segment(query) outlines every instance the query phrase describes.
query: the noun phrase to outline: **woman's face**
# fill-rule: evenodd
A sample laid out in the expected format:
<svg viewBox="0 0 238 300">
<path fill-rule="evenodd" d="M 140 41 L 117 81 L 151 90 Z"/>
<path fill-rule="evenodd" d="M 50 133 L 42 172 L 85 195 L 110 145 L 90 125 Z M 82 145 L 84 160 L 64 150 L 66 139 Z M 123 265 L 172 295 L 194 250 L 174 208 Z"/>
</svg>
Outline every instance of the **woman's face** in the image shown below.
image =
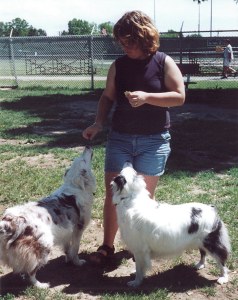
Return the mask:
<svg viewBox="0 0 238 300">
<path fill-rule="evenodd" d="M 121 38 L 119 41 L 120 44 L 123 50 L 128 57 L 132 59 L 143 59 L 147 57 L 147 56 L 141 49 L 138 44 L 134 43 L 131 43 L 126 39 Z"/>
</svg>

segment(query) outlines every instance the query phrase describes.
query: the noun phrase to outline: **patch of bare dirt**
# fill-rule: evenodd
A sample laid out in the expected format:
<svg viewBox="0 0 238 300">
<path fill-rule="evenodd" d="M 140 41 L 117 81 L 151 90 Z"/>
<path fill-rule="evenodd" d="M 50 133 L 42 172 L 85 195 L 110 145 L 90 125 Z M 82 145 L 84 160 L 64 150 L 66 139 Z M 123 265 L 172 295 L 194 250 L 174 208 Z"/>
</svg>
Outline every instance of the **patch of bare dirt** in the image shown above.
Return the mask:
<svg viewBox="0 0 238 300">
<path fill-rule="evenodd" d="M 146 277 L 141 287 L 135 290 L 127 287 L 127 282 L 134 277 L 135 266 L 130 253 L 125 250 L 118 235 L 116 239 L 116 253 L 106 268 L 93 266 L 88 263 L 81 267 L 77 267 L 73 265 L 65 263 L 63 254 L 60 249 L 55 248 L 51 256 L 49 263 L 37 273 L 37 278 L 43 282 L 49 282 L 52 290 L 56 290 L 78 299 L 89 300 L 94 300 L 99 299 L 105 293 L 113 295 L 117 293 L 122 294 L 132 292 L 136 294 L 145 293 L 149 293 L 159 289 L 167 289 L 170 295 L 170 300 L 204 300 L 208 298 L 212 300 L 219 299 L 237 299 L 238 293 L 232 284 L 237 276 L 236 272 L 230 272 L 230 282 L 223 286 L 216 284 L 217 275 L 214 275 L 214 264 L 209 262 L 207 268 L 197 271 L 194 268 L 193 264 L 199 260 L 199 251 L 188 252 L 178 259 L 168 260 L 153 261 L 152 270 L 148 272 Z M 79 256 L 87 260 L 90 253 L 96 250 L 102 241 L 103 229 L 100 220 L 92 220 L 91 224 L 86 230 L 80 247 Z M 1 294 L 11 293 L 16 295 L 16 299 L 22 299 L 22 295 L 28 284 L 18 275 L 13 274 L 8 268 L 2 266 L 1 287 Z M 212 295 L 208 297 L 209 291 L 212 291 Z"/>
<path fill-rule="evenodd" d="M 32 144 L 37 145 L 41 145 L 44 143 L 36 142 L 36 141 L 32 139 L 26 140 L 22 140 L 10 139 L 6 139 L 0 138 L 0 145 L 8 144 L 11 145 L 28 145 Z"/>
<path fill-rule="evenodd" d="M 54 165 L 59 165 L 66 166 L 69 164 L 68 160 L 60 160 L 55 158 L 53 154 L 49 153 L 50 154 L 40 154 L 36 156 L 21 157 L 21 160 L 27 163 L 29 166 L 41 168 L 48 168 L 56 166 Z M 3 165 L 3 166 L 7 166 L 16 161 L 20 158 L 16 157 L 15 158 L 9 159 L 10 160 L 4 162 Z"/>
<path fill-rule="evenodd" d="M 237 281 L 237 270 L 230 272 L 230 281 L 227 285 L 220 286 L 216 282 L 218 272 L 214 274 L 214 265 L 211 261 L 205 269 L 197 271 L 193 268 L 193 263 L 196 263 L 199 258 L 199 252 L 186 253 L 179 259 L 170 261 L 166 260 L 154 261 L 152 269 L 142 285 L 139 289 L 133 290 L 125 285 L 134 275 L 134 263 L 129 253 L 125 251 L 118 235 L 115 242 L 116 253 L 108 266 L 103 268 L 93 266 L 88 263 L 82 267 L 78 267 L 65 263 L 63 255 L 60 249 L 55 248 L 47 265 L 38 272 L 37 276 L 40 281 L 45 282 L 49 282 L 52 290 L 59 290 L 64 293 L 77 299 L 90 300 L 100 299 L 103 294 L 107 293 L 113 295 L 117 293 L 122 294 L 132 292 L 139 295 L 141 292 L 148 293 L 164 288 L 168 290 L 171 300 L 184 300 L 227 299 L 238 300 Z M 238 122 L 238 117 L 237 110 L 233 109 L 211 106 L 203 104 L 188 104 L 182 107 L 171 109 L 171 114 L 172 120 L 178 122 L 193 118 L 211 120 L 224 120 L 236 123 Z M 72 114 L 62 121 L 42 128 L 35 127 L 34 132 L 39 134 L 46 133 L 54 133 L 60 134 L 65 133 L 65 128 L 67 128 L 78 131 L 80 135 L 83 127 L 75 126 L 79 119 L 83 122 L 83 118 L 93 119 L 96 108 L 96 102 L 87 100 L 71 103 Z M 93 220 L 84 234 L 79 253 L 80 257 L 87 260 L 90 253 L 96 250 L 102 241 L 103 231 L 101 221 L 97 220 Z M 23 293 L 27 286 L 27 282 L 18 275 L 13 274 L 11 270 L 5 267 L 0 267 L 1 274 L 0 291 L 2 295 L 9 293 L 15 294 L 17 299 L 23 299 Z M 47 168 L 59 163 L 51 154 L 23 158 L 31 165 L 40 165 Z M 23 144 L 34 143 L 34 141 L 28 141 L 8 140 L 0 139 L 0 144 Z M 194 193 L 200 194 L 204 192 L 199 189 L 194 189 Z M 80 146 L 76 145 L 75 148 L 81 150 Z"/>
</svg>

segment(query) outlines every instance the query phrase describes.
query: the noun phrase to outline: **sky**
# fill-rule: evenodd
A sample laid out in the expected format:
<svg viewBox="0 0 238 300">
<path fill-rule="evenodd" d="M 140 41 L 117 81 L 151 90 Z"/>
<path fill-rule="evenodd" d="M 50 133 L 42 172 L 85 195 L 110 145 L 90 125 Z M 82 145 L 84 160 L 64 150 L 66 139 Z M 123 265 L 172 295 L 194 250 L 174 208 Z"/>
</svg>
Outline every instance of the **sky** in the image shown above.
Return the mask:
<svg viewBox="0 0 238 300">
<path fill-rule="evenodd" d="M 199 5 L 192 0 L 39 0 L 0 0 L 0 22 L 9 22 L 18 17 L 27 21 L 28 24 L 38 29 L 42 29 L 46 31 L 48 36 L 58 36 L 60 32 L 68 30 L 68 22 L 74 18 L 85 20 L 91 23 L 99 24 L 110 21 L 115 24 L 118 19 L 127 11 L 134 10 L 142 10 L 151 17 L 160 32 L 166 32 L 171 29 L 179 32 L 181 28 L 185 31 L 197 31 L 199 22 Z M 200 30 L 210 30 L 211 26 L 211 2 L 212 4 L 212 30 L 238 30 L 238 4 L 233 0 L 208 0 L 200 4 Z"/>
</svg>

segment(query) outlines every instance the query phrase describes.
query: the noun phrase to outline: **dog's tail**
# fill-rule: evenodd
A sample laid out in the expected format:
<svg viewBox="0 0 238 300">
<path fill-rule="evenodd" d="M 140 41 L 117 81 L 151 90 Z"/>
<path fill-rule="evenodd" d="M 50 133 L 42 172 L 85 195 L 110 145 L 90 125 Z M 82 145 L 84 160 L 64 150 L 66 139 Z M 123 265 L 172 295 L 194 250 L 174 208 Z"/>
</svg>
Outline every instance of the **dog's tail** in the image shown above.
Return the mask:
<svg viewBox="0 0 238 300">
<path fill-rule="evenodd" d="M 216 221 L 216 223 L 213 229 L 207 236 L 204 240 L 204 243 L 203 243 L 205 247 L 210 253 L 213 256 L 223 265 L 225 264 L 231 251 L 231 248 L 230 241 L 227 229 L 225 225 L 220 219 L 219 216 Z"/>
<path fill-rule="evenodd" d="M 216 209 L 213 205 L 211 205 L 214 210 L 215 214 L 215 221 L 213 226 L 213 230 L 210 234 L 211 238 L 218 237 L 219 241 L 219 245 L 223 245 L 227 252 L 227 256 L 231 251 L 231 247 L 229 235 L 227 228 L 225 224 L 221 219 Z M 213 241 L 214 243 L 214 240 Z"/>
<path fill-rule="evenodd" d="M 5 215 L 0 223 L 0 236 L 2 241 L 5 241 L 7 250 L 10 247 L 18 237 L 26 231 L 26 227 L 27 227 L 26 221 L 24 217 L 8 215 Z"/>
<path fill-rule="evenodd" d="M 221 225 L 221 229 L 220 240 L 221 244 L 225 245 L 228 252 L 229 254 L 231 251 L 231 247 L 230 240 L 229 236 L 228 231 L 224 223 L 221 220 L 222 227 Z"/>
</svg>

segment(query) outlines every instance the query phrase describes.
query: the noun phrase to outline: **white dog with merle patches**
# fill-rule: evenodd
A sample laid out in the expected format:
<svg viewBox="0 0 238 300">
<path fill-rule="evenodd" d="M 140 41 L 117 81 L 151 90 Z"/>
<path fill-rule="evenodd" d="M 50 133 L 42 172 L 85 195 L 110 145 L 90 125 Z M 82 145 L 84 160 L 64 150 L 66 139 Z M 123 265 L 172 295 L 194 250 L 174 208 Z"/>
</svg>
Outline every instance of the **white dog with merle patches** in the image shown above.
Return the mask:
<svg viewBox="0 0 238 300">
<path fill-rule="evenodd" d="M 31 283 L 36 286 L 42 288 L 48 288 L 48 283 L 40 283 L 35 277 L 37 270 L 46 264 L 53 245 L 57 245 L 61 246 L 66 256 L 66 261 L 80 266 L 86 262 L 79 259 L 78 254 L 80 240 L 84 230 L 90 221 L 93 198 L 93 194 L 96 188 L 95 178 L 91 170 L 92 150 L 90 147 L 85 147 L 84 151 L 80 157 L 75 158 L 71 166 L 65 173 L 63 185 L 48 197 L 44 198 L 37 202 L 31 202 L 13 207 L 6 210 L 0 223 L 0 261 L 12 268 L 15 273 L 22 273 L 28 275 Z"/>
<path fill-rule="evenodd" d="M 116 206 L 118 223 L 122 239 L 134 256 L 136 264 L 136 276 L 135 280 L 128 282 L 129 286 L 136 287 L 140 285 L 147 269 L 151 268 L 151 258 L 179 255 L 185 250 L 190 249 L 199 249 L 201 254 L 201 260 L 196 266 L 197 270 L 205 267 L 205 255 L 208 253 L 216 260 L 222 272 L 217 282 L 221 284 L 228 282 L 228 269 L 224 266 L 230 251 L 230 244 L 228 234 L 224 224 L 220 219 L 214 207 L 199 203 L 189 203 L 178 205 L 161 204 L 151 199 L 147 190 L 145 182 L 142 176 L 137 174 L 130 163 L 126 163 L 119 176 L 115 177 L 111 183 L 113 195 L 113 202 Z"/>
</svg>

